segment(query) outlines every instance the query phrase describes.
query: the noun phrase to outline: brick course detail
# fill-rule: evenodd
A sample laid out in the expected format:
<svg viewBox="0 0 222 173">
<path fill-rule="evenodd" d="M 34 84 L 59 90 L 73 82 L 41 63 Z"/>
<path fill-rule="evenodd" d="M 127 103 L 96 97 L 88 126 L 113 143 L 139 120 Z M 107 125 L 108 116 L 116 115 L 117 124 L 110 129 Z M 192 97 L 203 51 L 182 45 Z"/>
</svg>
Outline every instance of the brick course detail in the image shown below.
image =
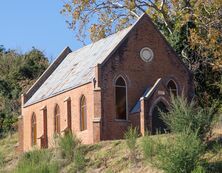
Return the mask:
<svg viewBox="0 0 222 173">
<path fill-rule="evenodd" d="M 19 121 L 19 141 L 20 145 L 18 151 L 27 151 L 32 149 L 31 142 L 31 117 L 34 111 L 37 119 L 37 146 L 41 149 L 41 137 L 44 133 L 43 126 L 43 108 L 47 110 L 47 129 L 48 147 L 54 146 L 54 108 L 57 103 L 60 108 L 60 129 L 64 131 L 67 127 L 67 103 L 66 99 L 69 98 L 71 102 L 71 130 L 77 137 L 81 139 L 83 144 L 89 144 L 98 142 L 104 140 L 121 139 L 129 126 L 137 127 L 141 134 L 144 134 L 146 130 L 152 130 L 152 111 L 156 103 L 161 100 L 168 108 L 170 101 L 170 94 L 167 86 L 168 80 L 173 80 L 177 84 L 178 94 L 191 98 L 193 94 L 193 89 L 192 76 L 188 70 L 151 21 L 147 15 L 143 15 L 119 45 L 115 48 L 110 56 L 102 63 L 94 67 L 95 75 L 95 80 L 70 90 L 51 97 L 33 104 L 24 107 L 24 104 L 38 88 L 34 86 L 31 93 L 29 93 L 27 99 L 24 93 L 23 98 L 22 115 Z M 126 82 L 127 90 L 127 120 L 120 120 L 116 119 L 115 99 L 115 81 L 119 76 L 123 77 Z M 80 132 L 80 98 L 84 95 L 86 99 L 87 125 L 87 129 Z M 151 62 L 144 62 L 140 57 L 140 50 L 145 47 L 149 47 L 154 52 L 154 57 Z M 140 108 L 138 112 L 131 113 L 131 111 L 138 101 L 140 102 Z M 148 88 L 153 88 L 152 92 L 148 93 L 148 97 L 142 97 L 144 92 Z M 154 84 L 159 79 L 161 79 L 155 87 Z M 44 82 L 44 79 L 37 83 L 39 88 L 41 81 Z M 51 74 L 49 71 L 47 74 Z"/>
</svg>

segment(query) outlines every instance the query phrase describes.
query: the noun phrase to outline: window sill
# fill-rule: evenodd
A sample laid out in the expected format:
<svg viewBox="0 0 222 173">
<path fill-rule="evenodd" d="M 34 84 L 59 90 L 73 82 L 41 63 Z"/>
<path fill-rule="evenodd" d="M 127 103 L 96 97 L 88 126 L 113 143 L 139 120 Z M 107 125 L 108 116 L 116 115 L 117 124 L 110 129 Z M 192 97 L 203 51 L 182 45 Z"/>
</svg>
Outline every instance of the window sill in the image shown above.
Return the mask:
<svg viewBox="0 0 222 173">
<path fill-rule="evenodd" d="M 78 131 L 80 132 L 86 132 L 88 130 L 86 129 L 82 130 Z"/>
<path fill-rule="evenodd" d="M 129 120 L 119 119 L 115 119 L 116 122 L 125 122 L 123 123 L 131 122 Z"/>
</svg>

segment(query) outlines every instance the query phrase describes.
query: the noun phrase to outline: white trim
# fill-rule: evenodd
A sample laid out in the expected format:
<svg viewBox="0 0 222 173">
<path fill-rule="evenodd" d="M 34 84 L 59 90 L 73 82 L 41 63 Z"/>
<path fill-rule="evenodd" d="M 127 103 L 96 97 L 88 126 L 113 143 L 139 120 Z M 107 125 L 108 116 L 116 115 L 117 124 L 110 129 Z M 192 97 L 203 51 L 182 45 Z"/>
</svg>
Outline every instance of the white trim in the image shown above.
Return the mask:
<svg viewBox="0 0 222 173">
<path fill-rule="evenodd" d="M 66 102 L 71 101 L 71 97 L 66 97 L 64 100 L 64 102 Z"/>
<path fill-rule="evenodd" d="M 47 109 L 46 106 L 44 106 L 40 108 L 40 111 L 43 111 Z"/>
<path fill-rule="evenodd" d="M 152 49 L 149 48 L 149 47 L 145 47 L 141 49 L 140 52 L 140 57 L 144 62 L 148 62 L 147 63 L 152 61 L 154 57 L 154 53 L 153 53 Z M 146 56 L 145 58 L 143 52 L 145 51 L 149 51 L 150 55 L 150 58 L 147 59 Z"/>
<path fill-rule="evenodd" d="M 140 100 L 149 98 L 149 97 L 154 91 L 159 84 L 161 80 L 161 78 L 157 79 L 157 80 L 150 90 L 149 91 L 145 96 L 140 98 Z"/>
</svg>

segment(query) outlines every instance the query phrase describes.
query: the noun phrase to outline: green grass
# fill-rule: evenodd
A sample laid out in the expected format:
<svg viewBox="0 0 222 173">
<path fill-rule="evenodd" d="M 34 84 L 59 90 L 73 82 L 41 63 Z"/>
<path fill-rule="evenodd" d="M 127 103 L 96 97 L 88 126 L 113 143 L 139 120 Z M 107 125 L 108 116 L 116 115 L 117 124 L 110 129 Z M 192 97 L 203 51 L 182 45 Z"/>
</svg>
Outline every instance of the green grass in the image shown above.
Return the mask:
<svg viewBox="0 0 222 173">
<path fill-rule="evenodd" d="M 17 168 L 15 169 L 15 173 L 58 173 L 59 171 L 59 165 L 57 161 L 54 157 L 53 152 L 50 152 L 50 150 L 33 150 L 35 151 L 31 151 L 24 154 L 19 161 L 18 164 Z"/>
<path fill-rule="evenodd" d="M 61 172 L 65 173 L 74 172 L 78 169 L 81 170 L 78 172 L 96 172 L 113 173 L 119 172 L 128 173 L 130 172 L 141 173 L 145 172 L 150 173 L 161 173 L 163 172 L 153 167 L 150 163 L 151 161 L 145 159 L 143 152 L 143 146 L 142 148 L 143 141 L 142 137 L 138 138 L 136 144 L 136 151 L 137 164 L 132 164 L 129 158 L 129 150 L 125 140 L 105 141 L 96 144 L 90 145 L 81 145 L 79 149 L 81 150 L 80 155 L 77 155 L 77 159 L 76 161 L 82 164 L 80 168 L 76 168 L 75 165 L 76 164 L 74 160 L 70 162 L 59 154 L 59 146 L 58 148 L 42 150 L 29 152 L 25 154 L 18 156 L 15 151 L 15 147 L 14 147 L 17 142 L 17 134 L 15 134 L 11 137 L 0 139 L 0 152 L 2 155 L 4 161 L 4 165 L 0 168 L 0 172 L 5 173 L 21 173 L 31 172 L 35 173 L 36 170 L 39 173 Z M 208 167 L 211 172 L 217 173 L 218 169 L 221 169 L 222 161 L 222 147 L 216 145 L 212 145 L 205 156 L 206 160 L 209 162 Z M 166 135 L 158 135 L 149 137 L 154 141 L 159 141 L 167 143 L 170 139 L 174 137 L 171 133 Z M 151 155 L 155 154 L 155 151 L 151 151 Z"/>
</svg>

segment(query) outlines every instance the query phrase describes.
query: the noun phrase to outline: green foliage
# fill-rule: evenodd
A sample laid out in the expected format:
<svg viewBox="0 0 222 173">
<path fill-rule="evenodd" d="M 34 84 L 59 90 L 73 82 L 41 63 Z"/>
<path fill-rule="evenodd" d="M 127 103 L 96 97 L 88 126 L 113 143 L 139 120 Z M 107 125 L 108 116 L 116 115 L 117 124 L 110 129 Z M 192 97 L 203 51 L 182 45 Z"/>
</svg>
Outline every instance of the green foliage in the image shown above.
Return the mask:
<svg viewBox="0 0 222 173">
<path fill-rule="evenodd" d="M 29 52 L 24 54 L 20 54 L 13 50 L 8 50 L 6 51 L 4 47 L 0 47 L 0 105 L 0 137 L 8 132 L 12 132 L 16 130 L 16 124 L 17 118 L 20 114 L 20 97 L 21 93 L 28 89 L 33 83 L 44 71 L 48 65 L 48 61 L 42 52 L 34 48 Z"/>
<path fill-rule="evenodd" d="M 174 139 L 170 140 L 166 143 L 159 143 L 158 145 L 155 165 L 159 168 L 163 170 L 167 173 L 190 173 L 198 167 L 202 161 L 201 158 L 203 156 L 204 152 L 204 147 L 201 141 L 198 137 L 196 133 L 191 133 L 183 132 L 177 135 L 176 135 Z"/>
<path fill-rule="evenodd" d="M 79 148 L 75 151 L 74 158 L 74 164 L 72 168 L 72 171 L 75 172 L 84 172 L 84 169 L 86 165 L 86 158 L 85 160 L 84 152 Z"/>
<path fill-rule="evenodd" d="M 3 166 L 4 162 L 4 158 L 2 153 L 0 151 L 0 167 Z"/>
<path fill-rule="evenodd" d="M 46 58 L 42 52 L 36 49 L 34 49 L 28 53 L 24 56 L 25 61 L 23 65 L 18 69 L 18 77 L 21 78 L 34 79 L 39 77 L 45 70 L 47 66 L 48 62 Z"/>
<path fill-rule="evenodd" d="M 129 127 L 127 132 L 126 132 L 124 136 L 126 140 L 126 143 L 130 151 L 130 157 L 132 161 L 135 161 L 136 157 L 136 143 L 138 136 L 138 132 L 137 128 Z"/>
<path fill-rule="evenodd" d="M 58 144 L 62 153 L 63 157 L 69 160 L 70 161 L 72 161 L 75 153 L 76 152 L 76 148 L 80 143 L 80 142 L 75 135 L 74 135 L 70 132 L 66 133 L 63 137 L 60 137 Z"/>
<path fill-rule="evenodd" d="M 156 145 L 155 141 L 149 136 L 147 135 L 143 137 L 142 142 L 142 148 L 143 154 L 145 159 L 149 161 L 152 161 L 153 157 L 155 156 L 157 151 L 156 150 Z"/>
<path fill-rule="evenodd" d="M 161 115 L 164 121 L 168 126 L 171 131 L 176 133 L 185 131 L 190 130 L 192 133 L 197 132 L 197 135 L 202 139 L 206 138 L 211 132 L 215 122 L 215 118 L 217 114 L 214 107 L 208 108 L 203 108 L 196 105 L 193 101 L 190 103 L 183 97 L 178 97 L 176 98 L 172 97 L 172 101 L 170 107 L 170 111 L 167 113 L 161 113 Z"/>
<path fill-rule="evenodd" d="M 202 107 L 211 106 L 212 101 L 219 100 L 222 102 L 222 97 L 219 86 L 215 85 L 221 79 L 222 73 L 222 37 L 221 39 L 222 31 L 221 0 L 213 0 L 209 1 L 203 0 L 193 1 L 189 0 L 154 0 L 156 1 L 148 0 L 116 0 L 115 2 L 108 0 L 101 1 L 97 0 L 89 1 L 75 1 L 63 0 L 64 4 L 61 13 L 68 17 L 67 20 L 70 28 L 75 30 L 76 38 L 83 42 L 90 37 L 91 41 L 96 41 L 131 25 L 145 12 L 149 15 L 161 32 L 170 43 L 179 56 L 191 71 L 193 76 L 196 94 L 198 96 L 198 100 L 203 103 Z M 89 34 L 85 32 L 89 30 Z"/>
<path fill-rule="evenodd" d="M 206 171 L 204 167 L 202 166 L 198 166 L 190 173 L 206 173 Z"/>
<path fill-rule="evenodd" d="M 79 139 L 77 139 L 77 137 L 70 132 L 67 132 L 63 137 L 59 137 L 58 145 L 64 159 L 65 159 L 69 162 L 73 162 L 70 172 L 83 172 L 84 168 L 86 164 L 86 162 L 83 150 L 81 148 L 81 143 Z"/>
<path fill-rule="evenodd" d="M 55 173 L 59 172 L 59 167 L 57 162 L 55 161 L 53 161 L 53 155 L 47 150 L 36 150 L 29 152 L 25 153 L 19 161 L 17 168 L 15 171 L 15 173 Z"/>
</svg>

